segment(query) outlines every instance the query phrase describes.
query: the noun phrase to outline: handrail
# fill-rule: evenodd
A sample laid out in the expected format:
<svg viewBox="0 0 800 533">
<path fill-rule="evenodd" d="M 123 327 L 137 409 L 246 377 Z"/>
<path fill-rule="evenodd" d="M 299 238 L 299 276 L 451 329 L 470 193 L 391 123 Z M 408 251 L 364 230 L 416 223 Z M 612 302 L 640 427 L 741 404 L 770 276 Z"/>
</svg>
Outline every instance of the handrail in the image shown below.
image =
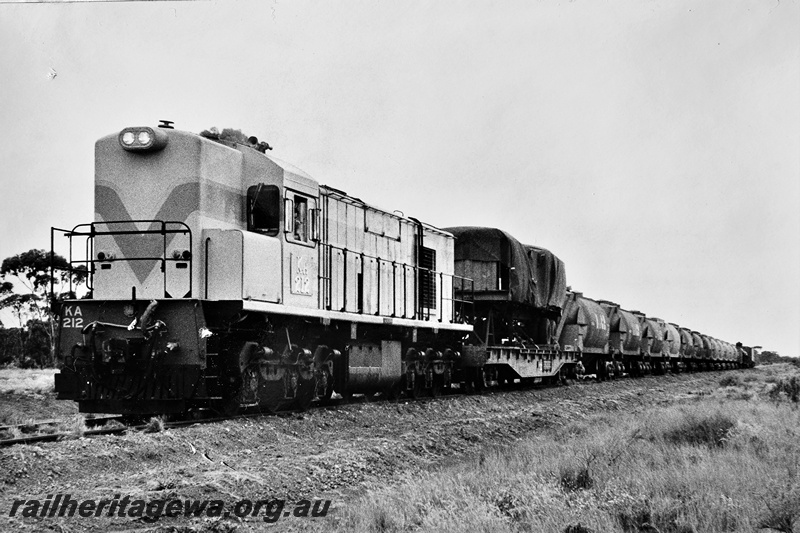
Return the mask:
<svg viewBox="0 0 800 533">
<path fill-rule="evenodd" d="M 107 221 L 78 224 L 70 230 L 59 228 L 51 227 L 51 273 L 53 269 L 53 258 L 55 251 L 54 234 L 60 231 L 69 241 L 69 253 L 67 259 L 70 273 L 79 272 L 75 265 L 86 265 L 87 287 L 90 291 L 94 291 L 94 284 L 95 264 L 99 263 L 103 264 L 117 262 L 148 261 L 160 261 L 163 274 L 163 285 L 164 297 L 167 297 L 167 270 L 166 266 L 168 262 L 189 263 L 189 297 L 193 296 L 193 264 L 194 256 L 192 232 L 190 227 L 184 222 L 159 220 L 138 219 L 134 220 Z M 99 236 L 114 236 L 118 235 L 163 235 L 161 256 L 142 256 L 99 259 L 95 257 L 94 239 Z M 167 236 L 171 234 L 188 235 L 188 258 L 178 257 L 167 257 Z M 121 229 L 98 229 L 99 226 L 127 225 L 139 223 L 157 224 L 158 228 L 141 230 Z M 73 239 L 86 237 L 83 259 L 75 259 L 73 253 Z M 53 296 L 54 286 L 51 278 L 51 299 Z M 70 292 L 73 288 L 72 276 L 70 276 Z M 171 224 L 179 227 L 169 228 Z"/>
<path fill-rule="evenodd" d="M 397 306 L 398 297 L 397 282 L 399 277 L 403 286 L 402 305 L 402 318 L 409 318 L 408 272 L 411 271 L 415 280 L 420 278 L 420 274 L 425 273 L 433 275 L 435 285 L 438 285 L 438 321 L 443 322 L 446 318 L 450 323 L 463 322 L 474 323 L 474 283 L 472 279 L 445 272 L 400 262 L 355 251 L 333 244 L 320 242 L 322 262 L 318 276 L 318 285 L 321 289 L 320 306 L 326 308 L 333 305 L 333 274 L 332 270 L 333 258 L 332 251 L 342 252 L 343 262 L 341 273 L 341 283 L 339 288 L 341 311 L 347 311 L 348 295 L 348 255 L 354 255 L 362 261 L 362 267 L 365 259 L 376 261 L 376 270 L 378 294 L 376 298 L 377 302 L 373 315 L 396 318 L 399 313 Z M 381 282 L 380 277 L 383 271 L 381 264 L 392 264 L 392 277 L 391 290 L 392 306 L 391 313 L 384 313 L 381 307 Z M 418 319 L 417 312 L 419 296 L 415 290 L 412 319 Z M 446 295 L 444 289 L 444 279 L 452 279 L 450 295 Z M 444 315 L 444 302 L 452 302 L 449 318 Z M 426 308 L 427 314 L 419 319 L 430 319 L 433 315 L 432 308 Z M 465 311 L 465 307 L 471 307 L 471 314 Z M 353 312 L 367 312 L 362 308 Z M 457 289 L 461 297 L 456 297 Z M 397 273 L 402 267 L 402 274 Z"/>
</svg>

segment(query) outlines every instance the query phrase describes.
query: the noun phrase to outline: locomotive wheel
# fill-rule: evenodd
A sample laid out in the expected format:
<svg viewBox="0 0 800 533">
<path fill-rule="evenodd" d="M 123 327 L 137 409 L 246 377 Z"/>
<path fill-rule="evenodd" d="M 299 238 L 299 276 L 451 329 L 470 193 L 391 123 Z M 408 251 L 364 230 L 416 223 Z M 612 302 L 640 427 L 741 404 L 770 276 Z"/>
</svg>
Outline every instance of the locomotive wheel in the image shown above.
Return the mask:
<svg viewBox="0 0 800 533">
<path fill-rule="evenodd" d="M 296 408 L 302 411 L 307 410 L 311 405 L 314 398 L 314 388 L 312 385 L 305 394 L 299 394 L 297 399 Z"/>
<path fill-rule="evenodd" d="M 148 418 L 144 415 L 122 415 L 121 422 L 126 425 L 133 426 L 141 425 L 147 422 Z"/>
<path fill-rule="evenodd" d="M 238 395 L 240 404 L 258 403 L 259 381 L 259 373 L 257 368 L 249 365 L 242 373 L 242 384 Z"/>
<path fill-rule="evenodd" d="M 235 416 L 239 413 L 240 405 L 237 398 L 225 398 L 215 401 L 211 406 L 212 410 L 222 417 L 231 417 Z"/>
<path fill-rule="evenodd" d="M 304 411 L 310 407 L 313 400 L 316 395 L 316 390 L 317 386 L 316 379 L 312 377 L 309 379 L 304 379 L 298 373 L 298 381 L 296 395 L 294 401 L 290 403 L 290 408 L 298 409 Z"/>
<path fill-rule="evenodd" d="M 327 368 L 324 368 L 323 371 L 326 382 L 326 386 L 323 394 L 319 397 L 322 402 L 330 402 L 333 392 L 333 377 Z"/>
<path fill-rule="evenodd" d="M 424 376 L 415 375 L 412 387 L 409 389 L 407 391 L 410 397 L 415 399 L 420 398 L 424 395 L 425 390 L 424 383 Z"/>
<path fill-rule="evenodd" d="M 402 382 L 399 381 L 385 388 L 382 394 L 388 401 L 397 401 L 400 395 Z"/>
</svg>

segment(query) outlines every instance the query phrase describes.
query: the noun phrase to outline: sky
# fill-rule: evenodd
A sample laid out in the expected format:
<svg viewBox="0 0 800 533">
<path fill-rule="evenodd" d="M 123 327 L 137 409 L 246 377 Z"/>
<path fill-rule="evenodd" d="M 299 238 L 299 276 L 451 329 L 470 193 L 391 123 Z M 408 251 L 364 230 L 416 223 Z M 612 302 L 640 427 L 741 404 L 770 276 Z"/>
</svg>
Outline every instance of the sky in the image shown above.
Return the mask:
<svg viewBox="0 0 800 533">
<path fill-rule="evenodd" d="M 738 341 L 795 356 L 800 355 L 800 31 L 799 0 L 417 1 L 329 1 L 323 2 L 246 0 L 20 3 L 4 1 L 0 12 L 0 259 L 49 244 L 49 227 L 68 228 L 93 219 L 94 141 L 128 126 L 154 125 L 166 118 L 185 131 L 232 127 L 270 143 L 274 155 L 299 167 L 318 180 L 388 210 L 398 210 L 439 227 L 470 225 L 502 228 L 525 243 L 550 249 L 566 263 L 568 284 L 592 298 L 609 300 L 734 343 Z"/>
</svg>

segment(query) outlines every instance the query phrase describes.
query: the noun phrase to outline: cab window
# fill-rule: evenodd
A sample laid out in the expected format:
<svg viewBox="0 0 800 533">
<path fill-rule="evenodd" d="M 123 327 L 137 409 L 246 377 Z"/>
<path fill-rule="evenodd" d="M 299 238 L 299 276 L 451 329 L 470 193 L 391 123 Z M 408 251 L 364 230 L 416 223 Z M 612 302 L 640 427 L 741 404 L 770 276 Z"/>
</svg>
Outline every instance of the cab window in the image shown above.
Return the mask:
<svg viewBox="0 0 800 533">
<path fill-rule="evenodd" d="M 302 195 L 287 191 L 284 203 L 284 230 L 287 240 L 292 242 L 309 246 L 314 246 L 314 243 L 319 240 L 319 209 L 314 208 L 314 199 Z"/>
<path fill-rule="evenodd" d="M 275 235 L 279 232 L 280 224 L 280 192 L 277 186 L 271 185 L 266 185 L 262 183 L 248 188 L 247 195 L 247 226 L 249 231 L 264 233 L 271 235 Z"/>
<path fill-rule="evenodd" d="M 308 223 L 308 200 L 305 198 L 295 194 L 293 204 L 294 214 L 293 221 L 294 239 L 301 242 L 308 242 L 309 238 Z"/>
</svg>

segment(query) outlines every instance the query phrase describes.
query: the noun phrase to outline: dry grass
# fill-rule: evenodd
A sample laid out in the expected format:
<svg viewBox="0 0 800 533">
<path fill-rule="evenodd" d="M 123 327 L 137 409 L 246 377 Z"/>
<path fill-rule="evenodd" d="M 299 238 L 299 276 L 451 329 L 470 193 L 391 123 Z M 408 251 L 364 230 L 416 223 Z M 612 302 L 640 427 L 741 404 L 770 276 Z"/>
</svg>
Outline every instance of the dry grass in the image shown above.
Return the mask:
<svg viewBox="0 0 800 533">
<path fill-rule="evenodd" d="M 797 404 L 800 400 L 800 379 L 796 376 L 792 376 L 787 379 L 781 379 L 775 383 L 775 387 L 769 391 L 770 398 L 774 401 L 778 402 L 785 398 L 785 399 Z"/>
<path fill-rule="evenodd" d="M 501 450 L 487 450 L 479 458 L 436 472 L 422 473 L 393 487 L 376 487 L 344 511 L 335 526 L 341 531 L 397 532 L 401 531 L 622 532 L 656 531 L 666 533 L 754 531 L 769 527 L 784 533 L 800 529 L 800 412 L 787 396 L 781 402 L 769 401 L 770 379 L 776 374 L 754 371 L 745 379 L 724 380 L 721 388 L 750 394 L 746 399 L 730 399 L 727 392 L 680 405 L 653 409 L 644 413 L 595 416 L 556 431 L 534 436 Z M 784 373 L 777 382 L 791 380 Z"/>
<path fill-rule="evenodd" d="M 84 416 L 79 414 L 72 417 L 63 423 L 61 425 L 60 430 L 69 433 L 74 438 L 79 438 L 83 436 L 87 429 Z"/>
<path fill-rule="evenodd" d="M 148 422 L 144 430 L 145 433 L 158 433 L 163 432 L 165 427 L 164 420 L 160 417 L 152 417 Z"/>
<path fill-rule="evenodd" d="M 13 393 L 19 394 L 26 393 L 39 393 L 50 392 L 54 390 L 54 374 L 58 371 L 55 369 L 22 369 L 7 367 L 9 368 L 0 368 L 0 394 Z"/>
<path fill-rule="evenodd" d="M 723 387 L 734 386 L 741 386 L 743 382 L 741 377 L 736 374 L 730 374 L 723 377 L 720 381 L 719 385 Z"/>
</svg>

